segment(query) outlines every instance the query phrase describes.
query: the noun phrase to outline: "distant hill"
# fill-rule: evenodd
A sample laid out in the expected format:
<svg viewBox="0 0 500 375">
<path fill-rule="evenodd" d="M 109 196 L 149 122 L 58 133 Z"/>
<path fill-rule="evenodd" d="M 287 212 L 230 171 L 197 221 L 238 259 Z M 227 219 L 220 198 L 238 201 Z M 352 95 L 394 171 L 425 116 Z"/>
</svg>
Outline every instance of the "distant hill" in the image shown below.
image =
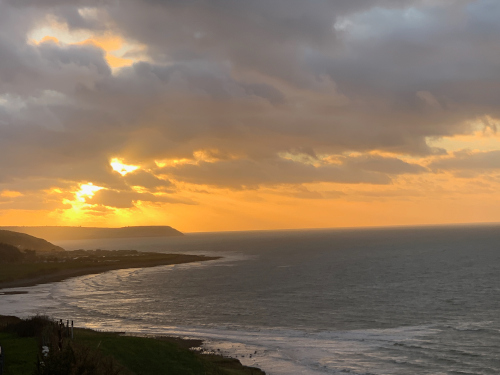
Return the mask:
<svg viewBox="0 0 500 375">
<path fill-rule="evenodd" d="M 38 252 L 65 251 L 64 249 L 49 242 L 43 239 L 32 236 L 24 233 L 20 233 L 15 231 L 5 230 L 0 230 L 0 243 L 2 243 L 14 246 L 21 250 L 29 249 L 30 250 L 35 250 Z"/>
<path fill-rule="evenodd" d="M 118 228 L 77 227 L 63 226 L 48 226 L 32 227 L 1 227 L 1 229 L 24 233 L 34 236 L 41 237 L 51 241 L 58 240 L 74 240 L 93 239 L 116 238 L 143 237 L 162 237 L 181 236 L 184 234 L 169 226 L 134 226 Z"/>
</svg>

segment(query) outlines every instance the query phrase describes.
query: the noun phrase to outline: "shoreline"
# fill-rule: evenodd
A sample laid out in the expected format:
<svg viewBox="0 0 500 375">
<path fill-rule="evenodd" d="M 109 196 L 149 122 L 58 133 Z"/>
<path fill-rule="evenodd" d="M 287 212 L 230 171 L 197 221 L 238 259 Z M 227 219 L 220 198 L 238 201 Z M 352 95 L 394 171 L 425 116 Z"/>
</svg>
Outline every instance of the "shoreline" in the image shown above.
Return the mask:
<svg viewBox="0 0 500 375">
<path fill-rule="evenodd" d="M 24 294 L 28 291 L 5 291 L 4 289 L 27 287 L 35 286 L 41 284 L 63 281 L 75 277 L 102 273 L 113 270 L 156 267 L 160 266 L 193 263 L 219 259 L 223 257 L 177 254 L 165 254 L 159 253 L 166 257 L 162 259 L 133 260 L 117 263 L 108 263 L 78 268 L 60 269 L 54 270 L 47 274 L 0 282 L 0 296 L 5 295 Z M 97 331 L 89 328 L 75 327 L 75 332 L 88 332 L 92 335 L 102 335 L 103 341 L 111 336 L 117 336 L 117 339 L 130 337 L 141 338 L 159 343 L 151 345 L 161 345 L 162 342 L 174 345 L 182 351 L 192 352 L 201 358 L 207 363 L 231 374 L 252 375 L 265 375 L 264 371 L 256 367 L 246 366 L 241 363 L 239 359 L 224 355 L 216 351 L 208 351 L 203 347 L 207 339 L 199 338 L 189 338 L 165 334 L 143 335 L 131 332 L 107 331 Z M 19 321 L 23 318 L 11 316 L 3 316 L 0 311 L 0 321 L 5 320 Z"/>
<path fill-rule="evenodd" d="M 111 331 L 99 331 L 92 329 L 74 326 L 74 339 L 65 339 L 83 345 L 87 345 L 88 349 L 101 346 L 102 354 L 110 356 L 119 363 L 126 374 L 134 374 L 137 370 L 136 363 L 144 363 L 148 360 L 155 362 L 156 371 L 152 372 L 151 368 L 145 371 L 141 365 L 138 373 L 151 374 L 156 374 L 160 366 L 162 373 L 166 370 L 164 356 L 168 357 L 169 365 L 177 366 L 181 371 L 174 372 L 181 374 L 192 374 L 188 367 L 196 365 L 201 366 L 206 370 L 210 368 L 211 372 L 202 372 L 207 374 L 266 375 L 264 371 L 256 367 L 243 365 L 237 358 L 225 356 L 214 351 L 207 351 L 202 348 L 205 340 L 165 335 L 136 335 L 132 333 Z M 8 325 L 14 326 L 34 318 L 22 319 L 15 316 L 0 315 L 0 336 L 4 334 L 16 335 L 16 329 L 5 330 Z M 25 355 L 25 348 L 19 347 L 10 347 L 7 341 L 5 347 L 12 356 L 14 351 L 22 351 L 22 361 L 26 363 L 31 362 Z M 43 320 L 57 324 L 51 317 L 41 317 L 37 318 Z M 136 350 L 140 346 L 147 347 L 146 351 Z M 123 357 L 123 351 L 128 349 L 128 353 Z M 131 363 L 127 360 L 133 357 Z M 4 340 L 10 338 L 4 336 Z"/>
<path fill-rule="evenodd" d="M 65 269 L 59 269 L 47 274 L 0 282 L 0 290 L 14 288 L 36 286 L 36 285 L 63 281 L 70 278 L 94 274 L 99 274 L 109 271 L 122 269 L 145 268 L 160 266 L 180 264 L 191 263 L 220 259 L 222 257 L 212 257 L 197 255 L 171 254 L 163 254 L 166 256 L 176 256 L 173 258 L 131 261 L 126 262 L 105 264 L 88 267 Z"/>
<path fill-rule="evenodd" d="M 203 338 L 191 338 L 165 334 L 142 335 L 133 332 L 119 331 L 97 331 L 93 329 L 75 326 L 75 332 L 86 332 L 90 335 L 98 336 L 107 341 L 113 336 L 117 339 L 131 337 L 140 338 L 151 341 L 151 345 L 160 347 L 164 343 L 170 344 L 185 352 L 191 352 L 200 358 L 202 362 L 228 373 L 242 375 L 265 375 L 264 371 L 259 368 L 245 365 L 237 358 L 225 355 L 218 350 L 208 350 L 203 347 L 207 340 Z M 164 254 L 166 258 L 123 262 L 119 263 L 110 263 L 71 269 L 57 269 L 48 274 L 0 282 L 0 295 L 25 294 L 29 291 L 5 291 L 3 289 L 35 286 L 40 284 L 64 281 L 70 278 L 107 272 L 122 269 L 145 268 L 169 265 L 192 263 L 219 259 L 223 257 L 213 257 L 198 255 L 170 254 Z M 23 318 L 12 316 L 5 316 L 0 314 L 0 322 L 7 320 L 19 321 Z M 143 356 L 138 353 L 138 359 L 143 360 Z"/>
</svg>

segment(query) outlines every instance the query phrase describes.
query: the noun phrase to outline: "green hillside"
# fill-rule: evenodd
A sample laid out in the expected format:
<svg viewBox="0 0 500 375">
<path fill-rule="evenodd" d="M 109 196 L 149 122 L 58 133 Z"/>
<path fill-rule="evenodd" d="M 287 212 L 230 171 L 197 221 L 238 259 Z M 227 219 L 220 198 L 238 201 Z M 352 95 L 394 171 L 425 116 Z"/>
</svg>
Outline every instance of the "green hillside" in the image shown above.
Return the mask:
<svg viewBox="0 0 500 375">
<path fill-rule="evenodd" d="M 34 250 L 38 252 L 43 252 L 66 251 L 61 247 L 57 246 L 41 238 L 34 237 L 34 236 L 23 233 L 7 230 L 0 230 L 0 243 L 2 243 L 14 246 L 21 250 Z"/>
</svg>

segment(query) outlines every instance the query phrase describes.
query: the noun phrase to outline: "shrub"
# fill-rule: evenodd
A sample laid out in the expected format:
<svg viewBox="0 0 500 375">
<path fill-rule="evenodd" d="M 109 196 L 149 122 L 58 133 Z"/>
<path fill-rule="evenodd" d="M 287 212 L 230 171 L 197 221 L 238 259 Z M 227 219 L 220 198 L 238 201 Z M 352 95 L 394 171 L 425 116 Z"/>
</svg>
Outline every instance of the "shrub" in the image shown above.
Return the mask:
<svg viewBox="0 0 500 375">
<path fill-rule="evenodd" d="M 39 343 L 41 350 L 44 346 L 49 348 L 48 353 L 41 351 L 38 357 L 37 364 L 34 375 L 119 375 L 121 372 L 121 368 L 113 358 L 104 356 L 98 349 L 92 349 L 87 346 L 76 343 L 70 340 L 67 334 L 67 328 L 46 316 L 37 315 L 27 319 L 10 319 L 5 327 L 3 331 L 14 333 L 20 337 L 35 337 Z"/>
<path fill-rule="evenodd" d="M 119 375 L 121 372 L 119 365 L 110 357 L 106 357 L 97 350 L 91 349 L 87 346 L 79 345 L 72 342 L 67 342 L 60 351 L 57 347 L 52 347 L 47 356 L 41 356 L 36 370 L 34 375 Z"/>
<path fill-rule="evenodd" d="M 4 330 L 8 332 L 16 333 L 19 337 L 41 337 L 43 333 L 48 332 L 46 331 L 55 332 L 56 324 L 50 319 L 45 316 L 37 315 L 30 318 L 21 320 L 17 322 L 7 325 Z"/>
<path fill-rule="evenodd" d="M 22 261 L 24 256 L 22 252 L 16 247 L 15 246 L 3 243 L 0 243 L 0 263 L 10 263 Z"/>
</svg>

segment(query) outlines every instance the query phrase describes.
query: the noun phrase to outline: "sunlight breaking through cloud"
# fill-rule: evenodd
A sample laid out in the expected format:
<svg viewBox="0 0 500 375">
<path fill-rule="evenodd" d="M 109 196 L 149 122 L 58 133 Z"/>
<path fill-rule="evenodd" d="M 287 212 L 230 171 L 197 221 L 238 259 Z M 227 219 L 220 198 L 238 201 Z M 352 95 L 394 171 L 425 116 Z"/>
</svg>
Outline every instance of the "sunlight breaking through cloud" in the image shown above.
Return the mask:
<svg viewBox="0 0 500 375">
<path fill-rule="evenodd" d="M 123 159 L 115 158 L 113 158 L 110 163 L 110 164 L 114 171 L 118 172 L 119 173 L 123 176 L 124 176 L 140 168 L 139 166 L 132 165 L 128 165 L 123 163 Z"/>
<path fill-rule="evenodd" d="M 80 186 L 80 190 L 75 193 L 75 200 L 79 202 L 85 203 L 87 198 L 89 198 L 93 197 L 96 192 L 103 189 L 103 187 L 96 186 L 91 183 L 87 183 L 89 184 L 81 184 Z"/>
</svg>

